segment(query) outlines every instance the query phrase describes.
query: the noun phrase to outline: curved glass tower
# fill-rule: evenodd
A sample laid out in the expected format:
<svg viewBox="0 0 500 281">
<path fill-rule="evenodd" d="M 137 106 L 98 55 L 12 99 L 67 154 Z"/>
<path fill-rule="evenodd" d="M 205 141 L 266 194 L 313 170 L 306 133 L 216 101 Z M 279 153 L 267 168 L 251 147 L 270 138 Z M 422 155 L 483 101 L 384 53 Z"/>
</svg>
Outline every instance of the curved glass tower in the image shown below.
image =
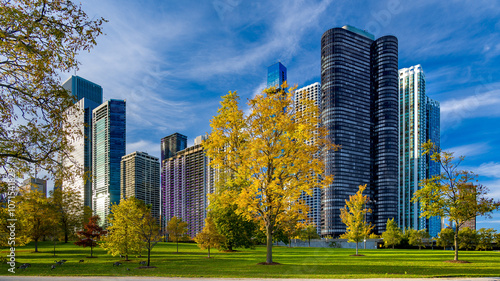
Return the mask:
<svg viewBox="0 0 500 281">
<path fill-rule="evenodd" d="M 323 34 L 321 44 L 321 77 L 322 91 L 321 102 L 322 122 L 328 131 L 328 136 L 332 142 L 343 146 L 340 150 L 326 153 L 326 175 L 334 175 L 334 182 L 324 190 L 322 201 L 323 210 L 322 221 L 323 228 L 321 234 L 336 236 L 345 233 L 345 226 L 340 219 L 340 210 L 351 195 L 357 192 L 359 185 L 368 185 L 364 194 L 371 198 L 367 208 L 371 208 L 373 212 L 367 216 L 367 221 L 374 224 L 376 233 L 384 232 L 387 219 L 397 217 L 398 171 L 398 45 L 397 38 L 393 36 L 385 36 L 375 40 L 373 35 L 350 26 L 341 28 L 333 28 Z"/>
</svg>

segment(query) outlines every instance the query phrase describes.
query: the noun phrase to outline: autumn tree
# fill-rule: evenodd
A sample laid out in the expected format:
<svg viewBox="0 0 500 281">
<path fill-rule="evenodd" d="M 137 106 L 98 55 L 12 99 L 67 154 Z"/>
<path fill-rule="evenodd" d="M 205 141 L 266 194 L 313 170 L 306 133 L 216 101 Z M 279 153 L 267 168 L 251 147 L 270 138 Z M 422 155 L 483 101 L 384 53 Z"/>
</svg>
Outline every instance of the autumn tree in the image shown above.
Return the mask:
<svg viewBox="0 0 500 281">
<path fill-rule="evenodd" d="M 188 228 L 187 227 L 187 223 L 181 220 L 183 219 L 175 216 L 171 218 L 171 219 L 167 224 L 167 232 L 171 241 L 176 242 L 177 246 L 177 254 L 179 249 L 178 247 L 179 241 L 182 241 L 187 240 L 188 236 L 187 235 Z"/>
<path fill-rule="evenodd" d="M 107 236 L 102 239 L 102 246 L 110 254 L 114 256 L 120 255 L 125 257 L 125 260 L 129 261 L 129 255 L 133 255 L 140 254 L 144 246 L 144 242 L 139 232 L 139 224 L 141 219 L 145 212 L 145 208 L 141 208 L 139 200 L 134 197 L 132 197 L 122 200 L 121 200 L 119 204 L 113 204 L 111 207 L 111 213 L 108 218 L 109 223 Z"/>
<path fill-rule="evenodd" d="M 477 183 L 477 176 L 472 172 L 457 169 L 464 158 L 462 155 L 457 161 L 451 152 L 442 151 L 436 145 L 429 141 L 423 145 L 423 155 L 430 155 L 431 160 L 434 161 L 440 165 L 442 173 L 420 182 L 421 188 L 415 192 L 412 202 L 416 202 L 420 204 L 421 211 L 421 217 L 425 217 L 429 218 L 435 216 L 448 217 L 450 221 L 454 224 L 457 230 L 467 221 L 478 216 L 489 216 L 492 211 L 499 208 L 500 202 L 487 197 L 488 189 L 484 186 Z M 455 251 L 454 260 L 458 262 L 458 231 L 454 232 L 454 245 Z"/>
<path fill-rule="evenodd" d="M 340 210 L 341 214 L 340 216 L 341 220 L 346 226 L 346 233 L 340 236 L 343 239 L 348 239 L 348 241 L 356 243 L 356 255 L 358 255 L 358 243 L 368 236 L 374 227 L 371 223 L 367 223 L 365 217 L 367 213 L 371 213 L 371 209 L 366 209 L 366 204 L 368 201 L 368 196 L 363 196 L 362 193 L 366 189 L 366 185 L 360 185 L 357 193 L 353 195 L 349 196 L 349 200 L 345 200 L 346 204 L 344 208 Z"/>
<path fill-rule="evenodd" d="M 478 236 L 478 241 L 476 249 L 479 250 L 489 250 L 493 248 L 493 244 L 495 239 L 496 231 L 495 229 L 491 228 L 485 229 L 487 228 L 482 228 L 477 232 Z"/>
<path fill-rule="evenodd" d="M 144 212 L 140 219 L 137 227 L 139 235 L 143 242 L 143 244 L 146 249 L 148 253 L 148 257 L 147 266 L 150 267 L 150 260 L 151 252 L 155 245 L 163 239 L 160 226 L 158 220 L 153 216 L 149 207 L 147 207 L 142 209 L 146 212 Z"/>
<path fill-rule="evenodd" d="M 300 239 L 303 240 L 308 241 L 308 245 L 310 248 L 310 243 L 311 239 L 319 239 L 320 237 L 317 232 L 317 229 L 315 225 L 313 224 L 309 224 L 303 228 L 298 232 Z"/>
<path fill-rule="evenodd" d="M 413 229 L 409 229 L 409 244 L 412 246 L 418 246 L 420 251 L 421 249 L 421 247 L 424 246 L 425 248 L 425 244 L 426 242 L 430 237 L 429 233 L 424 229 L 419 230 Z"/>
<path fill-rule="evenodd" d="M 479 242 L 479 238 L 478 233 L 475 229 L 471 229 L 467 227 L 466 227 L 459 230 L 458 235 L 459 245 L 458 245 L 460 249 L 471 250 L 475 249 Z M 451 239 L 452 241 L 453 244 L 453 235 Z M 454 236 L 454 231 L 453 234 Z"/>
<path fill-rule="evenodd" d="M 45 235 L 49 235 L 58 222 L 56 215 L 47 197 L 37 190 L 30 190 L 32 191 L 27 191 L 19 198 L 20 202 L 16 211 L 16 214 L 23 228 L 21 230 L 30 240 L 35 242 L 35 252 L 38 252 L 38 243 Z"/>
<path fill-rule="evenodd" d="M 70 1 L 22 0 L 17 1 L 1 0 L 0 23 L 0 117 L 2 121 L 0 127 L 0 167 L 3 173 L 18 176 L 29 172 L 33 169 L 44 170 L 59 179 L 69 176 L 69 170 L 60 169 L 59 156 L 70 151 L 72 139 L 68 136 L 78 131 L 67 124 L 66 111 L 76 101 L 60 84 L 60 74 L 77 68 L 79 63 L 76 58 L 81 51 L 89 51 L 96 43 L 97 37 L 102 33 L 101 24 L 106 21 L 102 18 L 90 19 L 82 9 L 80 4 L 76 4 Z"/>
<path fill-rule="evenodd" d="M 384 241 L 384 245 L 387 249 L 391 245 L 393 250 L 396 244 L 397 245 L 401 243 L 403 235 L 402 231 L 394 220 L 394 218 L 392 219 L 388 219 L 386 225 L 386 231 L 382 233 L 381 237 L 382 237 Z"/>
<path fill-rule="evenodd" d="M 101 227 L 100 227 L 98 223 L 100 218 L 97 216 L 92 216 L 84 227 L 85 229 L 77 232 L 79 240 L 73 243 L 76 245 L 86 247 L 91 247 L 91 254 L 90 258 L 93 258 L 93 248 L 97 246 L 97 242 L 102 238 L 100 237 L 104 235 L 108 232 Z"/>
<path fill-rule="evenodd" d="M 209 198 L 210 203 L 209 210 L 217 231 L 226 238 L 220 242 L 220 249 L 233 251 L 233 249 L 241 247 L 250 248 L 254 246 L 252 239 L 255 233 L 257 225 L 242 214 L 237 212 L 238 205 L 235 204 L 230 192 L 225 192 L 225 190 L 220 190 L 215 194 L 211 194 Z"/>
<path fill-rule="evenodd" d="M 259 221 L 266 234 L 266 264 L 273 264 L 272 254 L 273 236 L 277 225 L 291 214 L 305 210 L 306 206 L 298 201 L 303 191 L 311 196 L 313 188 L 327 186 L 333 178 L 324 174 L 324 162 L 317 156 L 319 152 L 337 148 L 328 142 L 324 128 L 317 128 L 319 119 L 318 107 L 310 100 L 303 100 L 305 110 L 296 112 L 292 98 L 295 90 L 284 83 L 281 88 L 270 87 L 248 101 L 249 113 L 245 115 L 239 105 L 239 97 L 235 91 L 223 96 L 217 115 L 211 121 L 212 130 L 207 141 L 202 144 L 213 168 L 230 172 L 230 176 L 227 181 L 228 186 L 234 186 L 234 200 L 238 207 L 238 211 L 249 218 Z M 312 143 L 306 143 L 313 139 L 317 140 Z"/>
<path fill-rule="evenodd" d="M 84 215 L 83 204 L 80 195 L 76 190 L 69 188 L 65 188 L 64 190 L 60 189 L 55 189 L 52 193 L 50 198 L 50 202 L 55 211 L 57 215 L 57 219 L 61 230 L 64 235 L 64 243 L 68 243 L 68 239 L 75 234 L 75 230 L 79 227 Z"/>
<path fill-rule="evenodd" d="M 443 247 L 445 250 L 447 246 L 452 246 L 454 241 L 454 230 L 450 228 L 445 228 L 440 231 L 440 232 L 437 239 L 436 240 L 436 245 L 439 246 Z"/>
<path fill-rule="evenodd" d="M 210 248 L 219 248 L 224 240 L 224 236 L 219 233 L 212 217 L 208 215 L 205 221 L 205 225 L 202 231 L 197 234 L 194 240 L 202 250 L 208 249 L 208 258 L 210 258 Z"/>
</svg>

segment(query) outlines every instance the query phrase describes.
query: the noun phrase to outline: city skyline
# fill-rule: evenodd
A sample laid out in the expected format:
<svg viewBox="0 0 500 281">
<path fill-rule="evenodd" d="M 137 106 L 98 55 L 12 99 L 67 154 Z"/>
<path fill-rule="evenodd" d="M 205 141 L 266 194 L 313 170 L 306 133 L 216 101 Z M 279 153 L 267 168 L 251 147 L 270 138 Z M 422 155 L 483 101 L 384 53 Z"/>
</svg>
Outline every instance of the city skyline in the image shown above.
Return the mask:
<svg viewBox="0 0 500 281">
<path fill-rule="evenodd" d="M 90 16 L 103 16 L 111 21 L 103 27 L 105 34 L 91 53 L 79 56 L 82 64 L 77 74 L 103 86 L 105 100 L 112 98 L 127 99 L 127 152 L 144 151 L 156 157 L 160 156 L 160 138 L 176 132 L 190 136 L 187 144 L 192 145 L 193 137 L 209 132 L 209 121 L 216 112 L 221 95 L 236 89 L 242 97 L 242 103 L 266 86 L 266 67 L 280 60 L 288 69 L 288 81 L 301 87 L 320 81 L 320 35 L 328 29 L 349 24 L 371 32 L 377 37 L 387 34 L 395 35 L 399 42 L 399 69 L 419 64 L 426 70 L 427 95 L 441 103 L 441 123 L 442 147 L 468 157 L 461 165 L 481 175 L 480 182 L 489 187 L 491 196 L 500 199 L 500 163 L 497 151 L 500 146 L 500 130 L 493 125 L 500 115 L 500 93 L 492 75 L 499 70 L 494 62 L 500 53 L 498 42 L 500 24 L 496 18 L 499 8 L 491 2 L 459 3 L 453 6 L 429 1 L 402 4 L 398 1 L 374 3 L 358 1 L 351 4 L 328 1 L 303 3 L 293 2 L 283 6 L 264 2 L 220 1 L 222 6 L 209 2 L 195 6 L 189 2 L 165 4 L 153 1 L 139 5 L 131 1 L 102 3 L 90 1 L 83 4 Z M 500 229 L 500 214 L 496 212 L 493 220 L 478 219 L 478 227 L 491 226 Z M 266 17 L 273 12 L 275 17 Z"/>
</svg>

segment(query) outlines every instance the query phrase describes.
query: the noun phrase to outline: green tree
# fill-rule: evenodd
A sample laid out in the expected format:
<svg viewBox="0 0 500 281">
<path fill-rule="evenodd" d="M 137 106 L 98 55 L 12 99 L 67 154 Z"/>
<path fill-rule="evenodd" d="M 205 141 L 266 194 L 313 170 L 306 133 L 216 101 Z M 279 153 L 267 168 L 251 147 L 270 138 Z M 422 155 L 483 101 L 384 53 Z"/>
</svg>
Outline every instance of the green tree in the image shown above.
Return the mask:
<svg viewBox="0 0 500 281">
<path fill-rule="evenodd" d="M 317 229 L 315 225 L 313 224 L 309 224 L 300 230 L 299 233 L 298 233 L 301 240 L 305 240 L 308 241 L 308 245 L 310 248 L 310 243 L 311 239 L 319 239 L 320 237 L 317 232 Z"/>
<path fill-rule="evenodd" d="M 210 214 L 216 227 L 218 232 L 226 238 L 220 243 L 220 249 L 233 251 L 233 249 L 242 247 L 246 248 L 250 248 L 254 246 L 252 239 L 257 227 L 256 223 L 252 221 L 237 211 L 238 206 L 234 202 L 230 192 L 227 192 L 219 190 L 218 193 L 210 196 Z"/>
<path fill-rule="evenodd" d="M 177 244 L 177 254 L 179 249 L 178 247 L 179 241 L 182 241 L 187 240 L 187 233 L 188 229 L 187 227 L 187 223 L 182 221 L 182 218 L 180 218 L 175 216 L 171 218 L 171 219 L 167 224 L 167 230 L 169 237 L 169 239 Z"/>
<path fill-rule="evenodd" d="M 382 233 L 382 237 L 384 241 L 384 245 L 387 249 L 391 245 L 393 250 L 395 246 L 400 244 L 402 239 L 403 234 L 401 229 L 398 226 L 394 219 L 388 219 L 386 225 L 386 231 Z"/>
<path fill-rule="evenodd" d="M 479 240 L 479 238 L 478 234 L 476 230 L 466 227 L 464 228 L 459 230 L 458 234 L 459 244 L 459 248 L 462 249 L 470 250 L 471 249 L 475 249 L 478 244 Z M 452 237 L 452 243 L 453 241 L 453 235 Z"/>
<path fill-rule="evenodd" d="M 426 239 L 427 240 L 429 240 L 430 236 L 428 232 L 424 229 L 418 230 L 413 229 L 409 229 L 409 244 L 412 246 L 418 246 L 420 251 L 422 246 L 425 248 Z"/>
<path fill-rule="evenodd" d="M 114 256 L 125 256 L 125 260 L 129 261 L 129 255 L 133 255 L 140 254 L 145 244 L 139 232 L 139 227 L 140 221 L 145 212 L 145 208 L 141 208 L 139 200 L 134 197 L 131 197 L 126 199 L 121 200 L 119 204 L 113 204 L 111 207 L 111 213 L 108 218 L 109 223 L 107 236 L 102 239 L 103 243 L 100 245 L 110 254 Z"/>
<path fill-rule="evenodd" d="M 436 240 L 436 245 L 438 246 L 442 246 L 444 249 L 445 250 L 447 246 L 452 246 L 454 241 L 454 233 L 453 229 L 449 228 L 446 228 L 442 229 L 438 236 L 438 237 Z"/>
<path fill-rule="evenodd" d="M 213 168 L 230 172 L 231 176 L 227 181 L 227 185 L 235 188 L 234 202 L 238 205 L 238 211 L 251 219 L 259 221 L 266 233 L 266 264 L 273 264 L 272 254 L 273 236 L 277 226 L 291 214 L 304 211 L 306 206 L 297 201 L 303 191 L 310 195 L 314 187 L 326 186 L 332 181 L 332 177 L 324 175 L 324 162 L 315 156 L 322 150 L 337 149 L 327 141 L 325 128 L 317 128 L 319 117 L 318 108 L 311 100 L 304 100 L 305 111 L 295 112 L 293 99 L 294 89 L 287 87 L 286 83 L 280 88 L 270 87 L 247 102 L 250 108 L 249 114 L 245 116 L 238 103 L 239 97 L 234 91 L 224 96 L 217 114 L 211 121 L 212 130 L 208 139 L 202 144 Z M 317 139 L 313 144 L 305 143 L 312 139 Z"/>
<path fill-rule="evenodd" d="M 489 250 L 493 248 L 493 244 L 495 239 L 496 231 L 495 229 L 491 228 L 485 229 L 487 228 L 481 228 L 478 232 L 478 241 L 476 249 L 479 250 Z"/>
<path fill-rule="evenodd" d="M 85 229 L 77 232 L 77 237 L 78 235 L 79 240 L 73 243 L 76 245 L 84 247 L 91 247 L 91 254 L 90 258 L 94 257 L 93 256 L 93 248 L 97 246 L 97 242 L 102 238 L 100 237 L 104 235 L 108 232 L 99 226 L 99 216 L 91 216 L 88 222 L 84 227 Z"/>
<path fill-rule="evenodd" d="M 211 216 L 207 216 L 205 220 L 205 225 L 202 231 L 198 233 L 194 239 L 195 241 L 202 250 L 208 249 L 208 258 L 210 258 L 210 248 L 219 248 L 224 240 L 224 236 L 219 233 Z"/>
<path fill-rule="evenodd" d="M 22 0 L 15 1 L 1 0 L 0 19 L 0 117 L 2 121 L 0 127 L 0 166 L 4 172 L 18 177 L 35 169 L 42 169 L 59 179 L 70 177 L 69 171 L 60 167 L 59 157 L 71 150 L 71 134 L 77 131 L 67 123 L 66 111 L 74 102 L 74 98 L 60 86 L 60 73 L 69 71 L 78 67 L 77 54 L 83 51 L 89 51 L 96 43 L 97 36 L 102 33 L 101 26 L 105 20 L 101 18 L 89 19 L 81 6 L 70 1 Z"/>
<path fill-rule="evenodd" d="M 35 252 L 38 252 L 38 241 L 45 236 L 50 234 L 54 227 L 57 226 L 57 216 L 47 197 L 43 194 L 36 190 L 31 190 L 23 194 L 19 199 L 20 203 L 16 212 L 23 229 L 21 230 L 30 240 L 35 242 Z"/>
<path fill-rule="evenodd" d="M 371 213 L 371 209 L 366 209 L 366 204 L 368 201 L 368 196 L 363 196 L 362 193 L 366 189 L 366 185 L 360 185 L 357 193 L 353 195 L 349 196 L 349 200 L 345 200 L 346 204 L 344 208 L 340 210 L 341 212 L 340 217 L 342 221 L 346 226 L 346 233 L 340 236 L 343 239 L 348 239 L 348 241 L 356 243 L 356 255 L 358 255 L 358 243 L 368 236 L 374 227 L 370 223 L 366 223 L 365 217 L 367 213 Z"/>
<path fill-rule="evenodd" d="M 60 228 L 64 235 L 64 243 L 68 243 L 68 238 L 74 236 L 76 230 L 79 226 L 83 218 L 84 213 L 83 210 L 83 203 L 79 193 L 73 189 L 65 188 L 64 190 L 60 189 L 55 189 L 52 193 L 50 198 L 50 202 L 56 212 L 59 223 Z"/>
<path fill-rule="evenodd" d="M 423 145 L 423 155 L 430 155 L 431 160 L 440 164 L 442 173 L 429 179 L 422 180 L 420 184 L 422 188 L 415 192 L 412 202 L 418 202 L 422 211 L 421 216 L 429 218 L 435 216 L 448 217 L 450 221 L 454 223 L 457 230 L 467 221 L 478 216 L 488 215 L 494 210 L 499 208 L 500 202 L 487 197 L 488 189 L 484 186 L 477 183 L 477 176 L 469 171 L 458 170 L 458 167 L 464 158 L 462 155 L 457 162 L 452 152 L 441 151 L 436 145 L 429 141 Z M 458 231 L 455 231 L 454 239 L 455 251 L 454 260 L 458 260 Z"/>
<path fill-rule="evenodd" d="M 141 218 L 139 222 L 138 228 L 138 232 L 144 243 L 146 249 L 148 253 L 148 259 L 147 266 L 150 266 L 150 260 L 151 252 L 154 247 L 158 242 L 163 240 L 163 238 L 159 224 L 157 219 L 152 215 L 151 210 L 149 206 L 148 207 L 144 206 L 143 210 L 145 210 L 145 212 Z"/>
</svg>

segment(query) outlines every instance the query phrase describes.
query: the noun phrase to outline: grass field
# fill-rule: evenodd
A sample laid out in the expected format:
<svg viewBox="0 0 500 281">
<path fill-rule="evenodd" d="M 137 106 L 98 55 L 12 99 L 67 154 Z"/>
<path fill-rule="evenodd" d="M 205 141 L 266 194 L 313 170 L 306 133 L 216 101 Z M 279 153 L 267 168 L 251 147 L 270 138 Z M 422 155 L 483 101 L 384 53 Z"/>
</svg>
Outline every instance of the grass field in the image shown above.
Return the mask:
<svg viewBox="0 0 500 281">
<path fill-rule="evenodd" d="M 158 267 L 151 269 L 139 269 L 139 261 L 147 260 L 147 257 L 138 258 L 133 257 L 131 262 L 122 261 L 123 265 L 115 268 L 112 263 L 120 261 L 120 257 L 113 257 L 100 248 L 96 248 L 94 253 L 99 258 L 89 259 L 90 249 L 76 246 L 71 243 L 58 245 L 56 251 L 56 257 L 53 257 L 51 242 L 42 242 L 39 246 L 40 253 L 34 253 L 33 243 L 16 249 L 16 262 L 21 263 L 29 263 L 33 266 L 25 270 L 17 269 L 15 274 L 26 275 L 127 276 L 138 276 L 219 277 L 296 278 L 338 278 L 415 277 L 475 277 L 500 276 L 500 252 L 461 251 L 459 258 L 471 262 L 463 264 L 447 263 L 443 262 L 453 258 L 453 252 L 441 250 L 393 250 L 389 249 L 371 250 L 359 250 L 366 256 L 355 257 L 349 255 L 354 254 L 354 249 L 314 248 L 297 248 L 273 247 L 273 260 L 282 264 L 273 266 L 257 265 L 265 260 L 265 246 L 254 249 L 240 249 L 236 252 L 226 253 L 212 250 L 213 257 L 208 260 L 206 250 L 201 252 L 195 244 L 179 244 L 179 253 L 176 253 L 176 245 L 172 243 L 160 243 L 153 249 L 151 265 Z M 53 270 L 49 267 L 62 258 L 69 261 Z M 0 275 L 14 275 L 7 271 L 8 265 L 2 263 Z M 2 255 L 8 255 L 7 251 L 2 251 Z M 79 259 L 85 259 L 84 263 L 79 263 Z"/>
</svg>

